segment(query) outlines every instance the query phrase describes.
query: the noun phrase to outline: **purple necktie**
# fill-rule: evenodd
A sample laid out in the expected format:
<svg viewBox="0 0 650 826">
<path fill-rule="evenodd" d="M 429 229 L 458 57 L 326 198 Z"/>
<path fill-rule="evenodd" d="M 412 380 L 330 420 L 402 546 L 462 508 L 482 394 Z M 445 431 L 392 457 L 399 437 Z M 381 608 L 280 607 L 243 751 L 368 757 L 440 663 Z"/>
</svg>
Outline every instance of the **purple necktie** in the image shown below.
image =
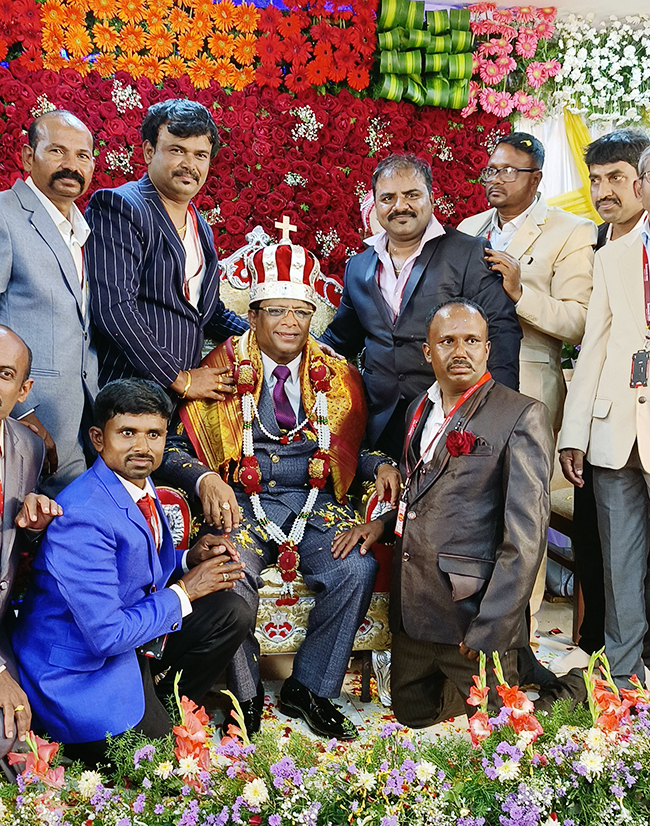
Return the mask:
<svg viewBox="0 0 650 826">
<path fill-rule="evenodd" d="M 272 394 L 276 417 L 278 423 L 282 429 L 289 430 L 293 429 L 296 424 L 295 414 L 286 394 L 285 387 L 285 382 L 290 377 L 290 372 L 289 368 L 283 365 L 279 365 L 273 370 L 273 375 L 276 379 L 276 383 L 273 389 Z"/>
</svg>

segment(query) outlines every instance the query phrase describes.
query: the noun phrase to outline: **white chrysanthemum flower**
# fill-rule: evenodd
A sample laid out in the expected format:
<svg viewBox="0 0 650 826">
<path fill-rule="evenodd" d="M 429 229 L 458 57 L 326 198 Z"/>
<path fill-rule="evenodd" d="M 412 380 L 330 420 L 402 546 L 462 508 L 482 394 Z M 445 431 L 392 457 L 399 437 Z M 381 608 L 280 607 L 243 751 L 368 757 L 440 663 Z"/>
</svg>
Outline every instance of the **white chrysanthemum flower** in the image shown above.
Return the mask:
<svg viewBox="0 0 650 826">
<path fill-rule="evenodd" d="M 586 733 L 585 742 L 588 748 L 592 750 L 597 750 L 607 745 L 607 740 L 603 731 L 597 728 L 593 727 Z"/>
<path fill-rule="evenodd" d="M 154 774 L 159 777 L 165 780 L 169 778 L 173 771 L 173 764 L 169 761 L 162 761 L 154 770 Z"/>
<path fill-rule="evenodd" d="M 78 781 L 78 790 L 82 797 L 86 799 L 90 799 L 95 794 L 97 786 L 103 783 L 103 779 L 100 773 L 96 771 L 86 770 L 81 775 Z"/>
<path fill-rule="evenodd" d="M 502 783 L 516 778 L 519 774 L 520 768 L 519 763 L 509 759 L 504 761 L 501 766 L 496 766 L 497 779 Z"/>
<path fill-rule="evenodd" d="M 194 757 L 191 756 L 187 757 L 179 758 L 178 774 L 182 777 L 193 777 L 198 773 L 199 767 L 198 760 Z"/>
<path fill-rule="evenodd" d="M 376 778 L 372 773 L 362 770 L 357 774 L 356 779 L 356 784 L 358 787 L 367 791 L 371 791 L 375 788 L 376 784 Z"/>
<path fill-rule="evenodd" d="M 269 800 L 269 795 L 267 787 L 263 779 L 256 778 L 248 783 L 243 787 L 242 796 L 247 805 L 255 807 L 260 807 Z"/>
<path fill-rule="evenodd" d="M 436 767 L 431 763 L 423 759 L 418 765 L 415 771 L 416 777 L 420 782 L 425 783 L 432 779 L 436 773 Z"/>
<path fill-rule="evenodd" d="M 216 768 L 226 768 L 232 764 L 232 760 L 224 754 L 211 751 L 210 757 L 211 765 Z"/>
<path fill-rule="evenodd" d="M 584 767 L 590 777 L 600 774 L 604 767 L 605 759 L 603 755 L 596 751 L 590 750 L 586 750 L 582 755 L 578 763 Z"/>
<path fill-rule="evenodd" d="M 5 804 L 1 798 L 0 799 L 0 821 L 2 821 L 8 814 L 8 810 Z"/>
</svg>

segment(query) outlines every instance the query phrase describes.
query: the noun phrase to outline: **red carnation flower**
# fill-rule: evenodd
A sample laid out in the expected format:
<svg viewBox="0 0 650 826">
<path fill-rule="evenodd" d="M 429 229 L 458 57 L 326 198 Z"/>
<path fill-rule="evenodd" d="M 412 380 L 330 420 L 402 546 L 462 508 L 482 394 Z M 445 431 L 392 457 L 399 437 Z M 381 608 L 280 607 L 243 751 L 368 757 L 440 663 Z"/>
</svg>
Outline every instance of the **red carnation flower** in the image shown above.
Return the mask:
<svg viewBox="0 0 650 826">
<path fill-rule="evenodd" d="M 461 431 L 453 430 L 448 435 L 446 439 L 446 446 L 448 451 L 451 456 L 458 457 L 461 455 L 466 455 L 470 453 L 476 440 L 476 436 L 472 432 L 467 430 Z"/>
</svg>

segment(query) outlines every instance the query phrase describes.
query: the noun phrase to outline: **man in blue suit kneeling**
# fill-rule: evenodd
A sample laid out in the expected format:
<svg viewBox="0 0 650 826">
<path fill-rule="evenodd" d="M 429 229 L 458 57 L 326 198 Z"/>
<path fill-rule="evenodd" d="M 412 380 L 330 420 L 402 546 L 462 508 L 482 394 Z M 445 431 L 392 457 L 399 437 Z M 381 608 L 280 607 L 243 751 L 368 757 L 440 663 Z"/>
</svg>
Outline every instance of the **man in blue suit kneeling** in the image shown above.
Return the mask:
<svg viewBox="0 0 650 826">
<path fill-rule="evenodd" d="M 163 390 L 152 382 L 128 378 L 107 385 L 97 397 L 91 439 L 99 456 L 92 468 L 74 481 L 58 498 L 64 512 L 50 527 L 34 563 L 34 579 L 20 615 L 14 642 L 21 680 L 40 728 L 66 745 L 66 754 L 92 762 L 104 759 L 107 733 L 116 736 L 133 727 L 150 737 L 160 737 L 171 731 L 171 721 L 160 699 L 171 694 L 175 675 L 182 670 L 179 691 L 198 704 L 230 661 L 254 620 L 244 599 L 229 589 L 244 575 L 237 551 L 227 538 L 207 535 L 187 552 L 177 551 L 149 476 L 160 465 L 172 405 Z"/>
</svg>

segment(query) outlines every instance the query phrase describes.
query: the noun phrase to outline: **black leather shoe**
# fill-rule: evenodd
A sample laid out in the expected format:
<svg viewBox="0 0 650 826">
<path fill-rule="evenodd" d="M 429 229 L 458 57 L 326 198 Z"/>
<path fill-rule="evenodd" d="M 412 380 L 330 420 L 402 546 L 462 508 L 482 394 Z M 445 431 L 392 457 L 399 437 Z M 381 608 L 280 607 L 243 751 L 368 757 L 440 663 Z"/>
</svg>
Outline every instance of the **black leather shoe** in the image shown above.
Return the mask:
<svg viewBox="0 0 650 826">
<path fill-rule="evenodd" d="M 280 711 L 288 717 L 302 717 L 313 732 L 320 736 L 346 741 L 352 740 L 358 737 L 357 729 L 352 722 L 341 713 L 329 699 L 318 697 L 292 676 L 285 680 L 280 693 Z"/>
<path fill-rule="evenodd" d="M 587 701 L 587 692 L 582 669 L 573 668 L 566 675 L 557 678 L 556 685 L 540 689 L 539 699 L 534 702 L 536 712 L 545 711 L 550 713 L 555 702 L 559 700 L 569 700 L 571 711 L 578 705 Z"/>
<path fill-rule="evenodd" d="M 517 650 L 518 660 L 519 684 L 520 688 L 524 686 L 536 686 L 542 689 L 550 689 L 557 688 L 558 682 L 557 676 L 539 662 L 529 646 Z"/>
<path fill-rule="evenodd" d="M 261 718 L 265 696 L 262 682 L 258 681 L 256 697 L 246 701 L 240 702 L 242 712 L 247 733 L 249 737 L 258 732 L 261 726 Z M 235 716 L 234 708 L 231 704 L 222 725 L 222 736 L 228 736 L 228 727 L 231 725 L 239 728 L 239 724 Z"/>
</svg>

